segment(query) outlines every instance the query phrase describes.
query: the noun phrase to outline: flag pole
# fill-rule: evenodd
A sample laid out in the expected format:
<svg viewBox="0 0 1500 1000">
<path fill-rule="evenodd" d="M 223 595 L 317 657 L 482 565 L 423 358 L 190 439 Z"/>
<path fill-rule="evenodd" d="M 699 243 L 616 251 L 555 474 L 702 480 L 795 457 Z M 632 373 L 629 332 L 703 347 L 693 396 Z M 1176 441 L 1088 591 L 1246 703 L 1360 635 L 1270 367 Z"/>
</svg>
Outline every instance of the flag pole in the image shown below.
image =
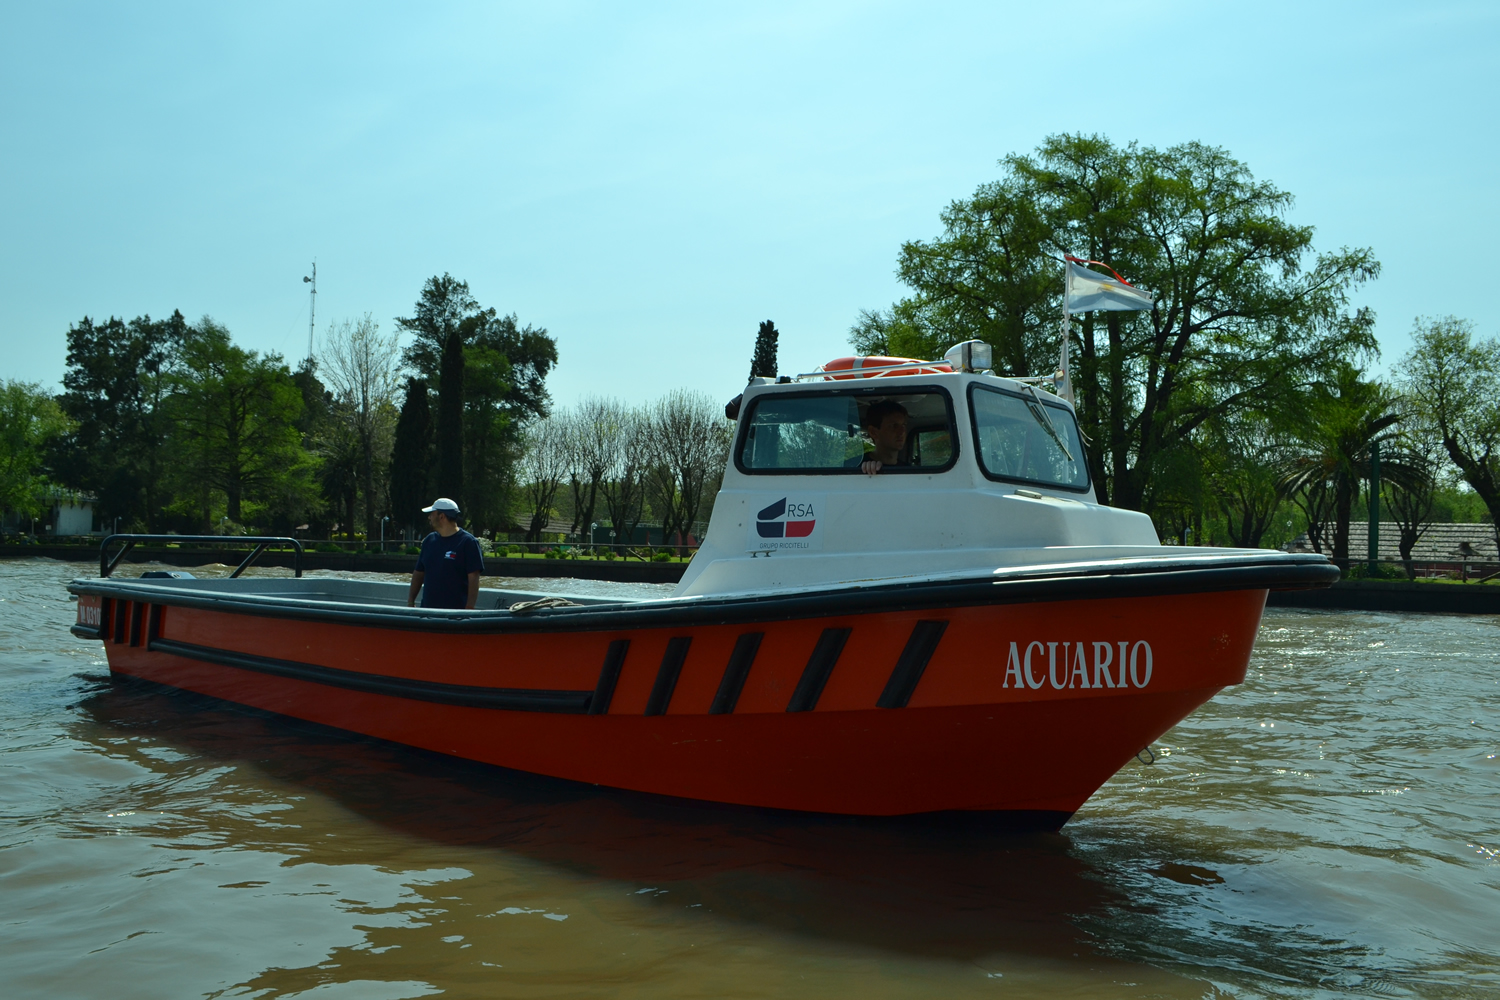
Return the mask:
<svg viewBox="0 0 1500 1000">
<path fill-rule="evenodd" d="M 1071 404 L 1075 403 L 1069 373 L 1069 355 L 1071 320 L 1069 305 L 1069 296 L 1071 284 L 1067 258 L 1065 253 L 1064 258 L 1064 276 L 1063 315 L 1058 370 L 1054 377 L 1054 384 L 1059 390 L 1059 394 Z"/>
</svg>

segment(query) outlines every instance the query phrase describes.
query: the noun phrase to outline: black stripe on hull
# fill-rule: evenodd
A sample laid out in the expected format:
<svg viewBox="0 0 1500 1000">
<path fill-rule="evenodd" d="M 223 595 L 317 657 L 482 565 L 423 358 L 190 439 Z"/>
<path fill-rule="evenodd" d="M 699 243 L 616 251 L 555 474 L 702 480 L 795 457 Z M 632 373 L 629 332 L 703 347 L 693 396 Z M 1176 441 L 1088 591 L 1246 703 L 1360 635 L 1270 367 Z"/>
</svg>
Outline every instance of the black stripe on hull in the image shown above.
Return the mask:
<svg viewBox="0 0 1500 1000">
<path fill-rule="evenodd" d="M 815 708 L 828 679 L 841 654 L 845 644 L 852 630 L 848 628 L 828 628 L 823 630 L 786 708 L 788 713 L 811 711 Z"/>
<path fill-rule="evenodd" d="M 714 699 L 709 710 L 709 714 L 728 714 L 733 713 L 764 636 L 764 632 L 750 632 L 739 636 L 732 652 Z"/>
<path fill-rule="evenodd" d="M 617 639 L 609 644 L 599 677 L 588 708 L 588 714 L 601 715 L 608 712 L 616 685 L 621 672 L 630 643 L 628 639 Z"/>
<path fill-rule="evenodd" d="M 668 709 L 675 687 L 692 640 L 690 636 L 671 637 L 664 653 L 662 661 L 645 709 L 644 714 L 650 716 L 664 715 Z"/>
<path fill-rule="evenodd" d="M 351 690 L 464 707 L 571 714 L 584 714 L 589 711 L 594 692 L 492 688 L 431 682 L 350 671 L 223 650 L 165 639 L 158 639 L 150 643 L 149 650 L 200 661 Z"/>
<path fill-rule="evenodd" d="M 890 709 L 906 707 L 943 635 L 949 622 L 942 620 L 923 620 L 916 624 L 877 703 L 877 707 Z"/>
</svg>

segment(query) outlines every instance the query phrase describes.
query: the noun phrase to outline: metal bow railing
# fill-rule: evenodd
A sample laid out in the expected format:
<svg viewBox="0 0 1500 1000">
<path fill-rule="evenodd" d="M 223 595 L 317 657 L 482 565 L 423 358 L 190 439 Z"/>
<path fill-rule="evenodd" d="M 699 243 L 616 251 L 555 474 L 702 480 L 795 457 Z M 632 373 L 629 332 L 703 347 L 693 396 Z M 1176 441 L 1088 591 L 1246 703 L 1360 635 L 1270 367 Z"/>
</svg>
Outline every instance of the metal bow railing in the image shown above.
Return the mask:
<svg viewBox="0 0 1500 1000">
<path fill-rule="evenodd" d="M 124 557 L 139 543 L 150 542 L 226 545 L 238 545 L 251 544 L 255 546 L 234 571 L 230 574 L 230 578 L 237 578 L 269 545 L 290 546 L 293 550 L 293 566 L 296 578 L 302 576 L 303 545 L 298 539 L 281 536 L 213 536 L 162 534 L 111 534 L 104 539 L 100 548 L 100 577 L 108 577 Z M 114 543 L 123 543 L 118 551 L 111 557 L 109 550 Z"/>
</svg>

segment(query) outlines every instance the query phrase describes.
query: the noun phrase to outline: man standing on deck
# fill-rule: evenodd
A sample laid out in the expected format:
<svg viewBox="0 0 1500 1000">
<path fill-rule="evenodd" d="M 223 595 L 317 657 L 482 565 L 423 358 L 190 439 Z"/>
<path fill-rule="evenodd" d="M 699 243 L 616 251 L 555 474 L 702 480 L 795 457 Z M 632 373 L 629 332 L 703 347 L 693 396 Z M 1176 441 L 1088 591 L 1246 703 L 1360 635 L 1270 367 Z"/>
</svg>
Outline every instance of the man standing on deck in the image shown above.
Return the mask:
<svg viewBox="0 0 1500 1000">
<path fill-rule="evenodd" d="M 444 609 L 474 609 L 477 601 L 479 578 L 483 570 L 482 554 L 476 537 L 459 527 L 460 510 L 457 504 L 449 498 L 440 498 L 424 510 L 434 531 L 424 539 L 409 590 L 408 607 L 414 607 L 418 593 L 422 592 L 422 607 Z"/>
</svg>

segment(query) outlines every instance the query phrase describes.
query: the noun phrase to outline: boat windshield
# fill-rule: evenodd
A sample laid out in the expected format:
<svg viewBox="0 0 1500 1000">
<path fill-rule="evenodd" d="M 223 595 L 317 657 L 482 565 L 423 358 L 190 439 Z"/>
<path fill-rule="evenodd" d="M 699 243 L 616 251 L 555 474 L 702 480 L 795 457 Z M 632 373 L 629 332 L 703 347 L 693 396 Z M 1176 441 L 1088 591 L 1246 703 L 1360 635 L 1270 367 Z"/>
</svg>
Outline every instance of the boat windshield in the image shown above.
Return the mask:
<svg viewBox="0 0 1500 1000">
<path fill-rule="evenodd" d="M 843 390 L 767 394 L 753 401 L 735 457 L 741 471 L 754 474 L 858 474 L 861 464 L 874 447 L 863 426 L 870 407 L 887 403 L 877 411 L 885 422 L 904 410 L 907 430 L 899 461 L 885 466 L 881 472 L 936 472 L 953 466 L 956 435 L 950 396 L 939 388 L 897 393 L 851 389 Z"/>
<path fill-rule="evenodd" d="M 1089 488 L 1089 478 L 1083 449 L 1074 414 L 1063 405 L 1049 401 L 1045 395 L 1026 395 L 975 385 L 970 389 L 970 403 L 977 451 L 982 469 L 989 478 L 1032 483 L 1080 491 Z"/>
</svg>

